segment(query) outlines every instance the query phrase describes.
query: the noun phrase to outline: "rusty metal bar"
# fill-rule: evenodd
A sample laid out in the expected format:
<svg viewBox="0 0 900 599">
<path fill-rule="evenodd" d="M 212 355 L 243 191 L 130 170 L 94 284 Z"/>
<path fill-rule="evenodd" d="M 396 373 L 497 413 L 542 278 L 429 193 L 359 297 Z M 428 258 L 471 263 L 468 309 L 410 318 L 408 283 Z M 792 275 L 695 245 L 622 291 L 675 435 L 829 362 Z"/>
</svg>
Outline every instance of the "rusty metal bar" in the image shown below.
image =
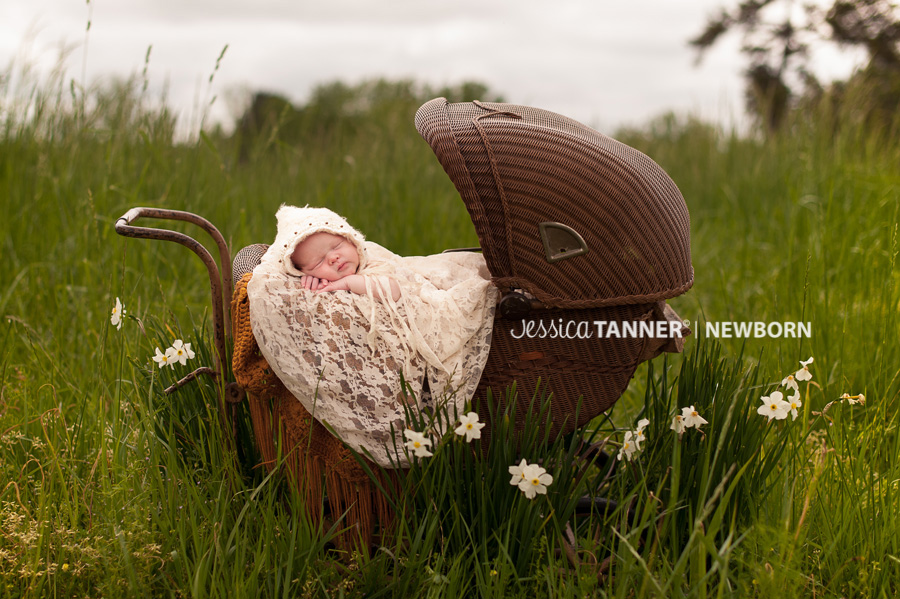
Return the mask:
<svg viewBox="0 0 900 599">
<path fill-rule="evenodd" d="M 189 212 L 142 207 L 136 207 L 131 209 L 116 221 L 115 229 L 118 234 L 128 237 L 176 242 L 193 251 L 206 265 L 209 276 L 212 298 L 215 347 L 218 355 L 220 383 L 224 385 L 228 370 L 226 344 L 231 335 L 230 303 L 223 293 L 223 282 L 226 289 L 230 289 L 231 279 L 231 264 L 229 251 L 223 236 L 209 221 Z M 210 234 L 218 246 L 222 268 L 221 272 L 209 251 L 201 244 L 187 235 L 174 231 L 159 228 L 137 227 L 131 224 L 140 218 L 149 218 L 186 221 L 199 226 Z M 228 414 L 221 392 L 219 392 L 219 407 L 224 420 Z"/>
<path fill-rule="evenodd" d="M 229 289 L 232 284 L 232 264 L 229 248 L 223 236 L 215 226 L 207 220 L 190 212 L 142 207 L 135 207 L 118 219 L 115 226 L 118 233 L 125 236 L 175 241 L 186 245 L 182 240 L 165 236 L 167 234 L 178 236 L 183 234 L 162 229 L 134 227 L 130 226 L 135 220 L 142 217 L 169 220 L 178 220 L 192 223 L 204 229 L 214 240 L 218 248 L 221 271 L 222 290 Z M 225 315 L 224 326 L 226 337 L 231 338 L 230 295 L 222 295 L 220 302 L 223 306 Z M 195 243 L 193 239 L 185 235 L 183 237 Z"/>
</svg>

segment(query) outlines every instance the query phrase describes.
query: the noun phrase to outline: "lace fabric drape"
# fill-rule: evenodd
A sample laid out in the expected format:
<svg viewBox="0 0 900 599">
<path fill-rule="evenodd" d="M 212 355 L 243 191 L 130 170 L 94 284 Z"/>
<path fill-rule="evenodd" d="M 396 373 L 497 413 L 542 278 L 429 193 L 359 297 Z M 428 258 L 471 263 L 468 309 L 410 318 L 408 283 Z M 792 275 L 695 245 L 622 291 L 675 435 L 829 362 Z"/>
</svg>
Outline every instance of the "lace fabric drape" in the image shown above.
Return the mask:
<svg viewBox="0 0 900 599">
<path fill-rule="evenodd" d="M 369 277 L 366 296 L 345 292 L 314 293 L 302 288 L 298 277 L 287 274 L 277 260 L 263 260 L 247 286 L 251 324 L 258 346 L 280 380 L 314 417 L 329 426 L 339 438 L 359 452 L 368 452 L 382 467 L 405 466 L 402 449 L 398 460 L 391 437 L 391 427 L 399 434 L 405 426 L 404 406 L 418 408 L 426 376 L 432 397 L 448 399 L 460 412 L 474 393 L 489 352 L 496 294 L 481 254 L 457 253 L 402 258 L 371 242 L 366 242 L 370 263 L 359 273 Z M 402 296 L 395 302 L 388 297 L 386 276 L 398 281 Z M 405 379 L 411 395 L 402 386 Z"/>
</svg>

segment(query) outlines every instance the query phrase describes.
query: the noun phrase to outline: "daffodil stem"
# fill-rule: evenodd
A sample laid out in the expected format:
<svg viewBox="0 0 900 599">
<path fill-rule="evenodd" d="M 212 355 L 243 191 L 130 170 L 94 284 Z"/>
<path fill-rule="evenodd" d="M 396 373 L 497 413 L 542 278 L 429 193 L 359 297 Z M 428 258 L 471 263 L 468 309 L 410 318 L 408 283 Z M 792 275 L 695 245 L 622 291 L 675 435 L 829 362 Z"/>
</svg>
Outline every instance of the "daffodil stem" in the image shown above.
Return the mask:
<svg viewBox="0 0 900 599">
<path fill-rule="evenodd" d="M 681 467 L 680 465 L 681 457 L 681 435 L 673 435 L 674 440 L 672 466 L 671 493 L 668 507 L 673 510 L 673 515 L 677 508 L 679 500 Z M 678 535 L 677 524 L 678 518 L 670 517 L 671 535 L 671 539 L 677 539 Z"/>
<path fill-rule="evenodd" d="M 202 374 L 206 374 L 217 380 L 218 376 L 218 372 L 211 368 L 207 367 L 200 367 L 192 372 L 169 387 L 165 389 L 165 394 L 170 394 L 176 390 Z"/>
</svg>

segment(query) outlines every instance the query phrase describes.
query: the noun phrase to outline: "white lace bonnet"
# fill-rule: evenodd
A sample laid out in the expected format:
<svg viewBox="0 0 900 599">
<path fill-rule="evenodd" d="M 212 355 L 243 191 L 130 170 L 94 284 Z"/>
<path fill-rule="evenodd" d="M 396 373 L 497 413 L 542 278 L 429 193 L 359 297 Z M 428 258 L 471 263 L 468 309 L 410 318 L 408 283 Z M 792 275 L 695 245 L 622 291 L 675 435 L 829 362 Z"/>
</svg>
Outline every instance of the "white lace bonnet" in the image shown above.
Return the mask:
<svg viewBox="0 0 900 599">
<path fill-rule="evenodd" d="M 363 235 L 349 224 L 345 219 L 329 209 L 306 206 L 302 208 L 283 204 L 276 213 L 277 225 L 276 237 L 263 260 L 274 259 L 278 260 L 288 274 L 298 277 L 304 275 L 293 263 L 291 257 L 297 245 L 312 234 L 319 232 L 325 232 L 343 236 L 354 244 L 359 254 L 359 271 L 367 264 L 367 255 L 364 245 L 365 239 Z"/>
</svg>

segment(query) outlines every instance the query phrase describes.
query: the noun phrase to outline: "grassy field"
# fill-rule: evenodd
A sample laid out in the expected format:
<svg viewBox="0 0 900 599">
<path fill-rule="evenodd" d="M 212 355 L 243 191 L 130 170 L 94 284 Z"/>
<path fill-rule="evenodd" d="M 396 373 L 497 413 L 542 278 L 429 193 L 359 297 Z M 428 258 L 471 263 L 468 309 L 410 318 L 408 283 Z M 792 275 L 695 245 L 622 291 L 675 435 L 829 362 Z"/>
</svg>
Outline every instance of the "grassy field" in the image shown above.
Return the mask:
<svg viewBox="0 0 900 599">
<path fill-rule="evenodd" d="M 601 489 L 621 507 L 604 518 L 566 519 L 567 501 L 586 485 L 563 468 L 546 495 L 530 501 L 481 463 L 457 478 L 440 475 L 460 463 L 459 444 L 443 444 L 418 482 L 446 493 L 449 509 L 436 515 L 426 496 L 412 499 L 408 537 L 365 555 L 332 552 L 333 529 L 318 529 L 297 516 L 303 507 L 279 474 L 252 467 L 252 445 L 243 465 L 224 452 L 212 385 L 200 380 L 167 397 L 160 389 L 195 366 L 212 363 L 208 283 L 201 262 L 177 245 L 119 237 L 113 222 L 133 206 L 172 208 L 200 213 L 222 229 L 233 249 L 274 238 L 274 214 L 280 203 L 325 205 L 342 214 L 373 239 L 401 254 L 423 254 L 478 244 L 471 222 L 452 185 L 411 123 L 420 99 L 410 94 L 375 96 L 363 112 L 333 115 L 328 128 L 310 126 L 296 145 L 261 135 L 242 163 L 235 142 L 213 133 L 176 144 L 173 119 L 140 95 L 140 83 L 84 91 L 53 81 L 13 87 L 0 78 L 0 424 L 0 597 L 260 596 L 717 597 L 735 596 L 892 597 L 900 593 L 900 341 L 898 335 L 900 144 L 890 128 L 865 126 L 855 103 L 839 114 L 807 112 L 770 140 L 738 136 L 685 117 L 668 116 L 617 137 L 655 158 L 678 184 L 690 208 L 695 287 L 670 303 L 690 321 L 809 321 L 810 339 L 710 339 L 698 331 L 682 355 L 641 367 L 629 390 L 596 432 L 615 450 L 640 417 L 650 419 L 643 448 Z M 799 416 L 771 422 L 756 412 L 761 400 L 812 355 L 812 381 L 802 383 Z M 184 366 L 159 371 L 150 356 L 176 339 L 191 343 L 198 355 Z M 678 438 L 668 427 L 677 409 L 692 404 L 709 423 Z M 571 449 L 564 441 L 535 449 L 549 464 L 560 463 Z M 475 486 L 492 505 L 491 520 L 468 526 L 488 506 L 470 503 Z M 120 330 L 110 324 L 110 312 L 118 296 L 128 310 Z M 837 400 L 864 393 L 864 404 Z"/>
</svg>

